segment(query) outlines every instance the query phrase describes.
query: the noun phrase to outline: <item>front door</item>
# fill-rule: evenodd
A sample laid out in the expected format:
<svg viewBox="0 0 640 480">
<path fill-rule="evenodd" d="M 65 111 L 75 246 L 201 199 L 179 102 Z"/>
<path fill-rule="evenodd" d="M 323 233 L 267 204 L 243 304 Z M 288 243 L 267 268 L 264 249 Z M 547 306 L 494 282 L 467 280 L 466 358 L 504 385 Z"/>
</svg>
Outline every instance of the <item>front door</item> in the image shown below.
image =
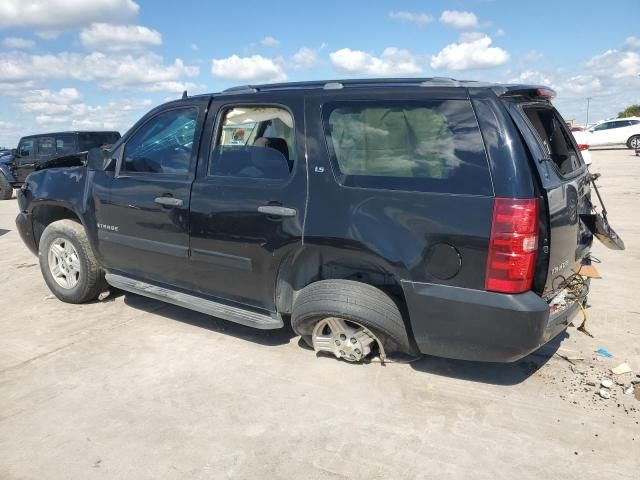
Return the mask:
<svg viewBox="0 0 640 480">
<path fill-rule="evenodd" d="M 238 101 L 214 101 L 210 110 L 218 115 L 209 115 L 203 147 L 210 140 L 210 148 L 201 151 L 198 176 L 193 185 L 191 207 L 191 254 L 194 280 L 198 285 L 201 293 L 266 310 L 275 311 L 276 282 L 279 267 L 288 255 L 292 255 L 300 248 L 302 237 L 307 185 L 303 129 L 303 112 L 301 100 L 278 99 L 271 95 L 269 99 L 271 103 L 260 103 L 260 94 L 250 94 L 249 103 Z"/>
<path fill-rule="evenodd" d="M 36 154 L 35 149 L 35 138 L 28 138 L 21 141 L 18 147 L 15 159 L 15 168 L 14 172 L 17 182 L 23 183 L 28 175 L 34 170 Z"/>
<path fill-rule="evenodd" d="M 96 198 L 96 203 L 101 205 L 96 217 L 100 254 L 107 270 L 152 282 L 187 288 L 191 287 L 188 263 L 189 251 L 189 212 L 191 187 L 194 177 L 201 127 L 204 121 L 208 99 L 203 98 L 186 101 L 151 112 L 123 140 L 114 153 L 119 158 L 115 174 L 104 188 L 99 188 L 105 179 L 96 179 L 95 196 L 107 198 Z"/>
</svg>

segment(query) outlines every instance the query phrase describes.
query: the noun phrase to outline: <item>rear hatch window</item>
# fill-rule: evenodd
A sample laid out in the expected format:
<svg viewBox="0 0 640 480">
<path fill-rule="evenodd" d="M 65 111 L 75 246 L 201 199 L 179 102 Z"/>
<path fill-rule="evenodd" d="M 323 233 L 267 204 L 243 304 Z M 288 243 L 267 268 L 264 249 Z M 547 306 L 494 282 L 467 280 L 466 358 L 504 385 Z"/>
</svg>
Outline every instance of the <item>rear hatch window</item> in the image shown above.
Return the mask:
<svg viewBox="0 0 640 480">
<path fill-rule="evenodd" d="M 580 156 L 575 149 L 562 120 L 553 109 L 542 106 L 527 106 L 522 109 L 534 128 L 547 154 L 561 175 L 566 176 L 582 167 L 583 163 Z"/>
<path fill-rule="evenodd" d="M 486 154 L 478 125 L 470 102 L 466 100 L 412 101 L 374 100 L 328 103 L 323 108 L 324 126 L 336 176 L 343 185 L 355 187 L 447 193 L 482 195 L 491 196 L 493 192 Z"/>
</svg>

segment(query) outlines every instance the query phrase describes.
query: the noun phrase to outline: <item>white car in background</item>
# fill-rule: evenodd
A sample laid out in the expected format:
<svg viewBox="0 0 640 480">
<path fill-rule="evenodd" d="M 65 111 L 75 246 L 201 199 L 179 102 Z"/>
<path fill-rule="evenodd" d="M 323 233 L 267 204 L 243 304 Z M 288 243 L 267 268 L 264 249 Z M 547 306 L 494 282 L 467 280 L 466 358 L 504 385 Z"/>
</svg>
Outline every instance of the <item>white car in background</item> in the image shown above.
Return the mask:
<svg viewBox="0 0 640 480">
<path fill-rule="evenodd" d="M 636 117 L 629 117 L 601 122 L 586 131 L 586 143 L 591 147 L 617 145 L 625 144 L 629 148 L 636 148 L 640 147 L 640 118 Z"/>
<path fill-rule="evenodd" d="M 586 165 L 591 165 L 592 161 L 589 149 L 590 146 L 587 142 L 588 137 L 588 133 L 584 131 L 571 131 L 579 150 L 583 160 Z"/>
</svg>

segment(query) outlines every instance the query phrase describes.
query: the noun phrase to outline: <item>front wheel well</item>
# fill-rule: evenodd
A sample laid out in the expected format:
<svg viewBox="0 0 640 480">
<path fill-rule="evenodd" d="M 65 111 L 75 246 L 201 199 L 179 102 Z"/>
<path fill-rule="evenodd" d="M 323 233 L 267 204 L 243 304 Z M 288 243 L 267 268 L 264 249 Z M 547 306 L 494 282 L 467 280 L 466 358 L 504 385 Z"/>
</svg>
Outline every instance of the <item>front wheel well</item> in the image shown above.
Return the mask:
<svg viewBox="0 0 640 480">
<path fill-rule="evenodd" d="M 39 245 L 41 236 L 47 226 L 53 222 L 64 219 L 72 220 L 82 224 L 80 218 L 71 210 L 63 206 L 53 205 L 41 205 L 33 208 L 32 213 L 34 239 L 37 247 Z"/>
</svg>

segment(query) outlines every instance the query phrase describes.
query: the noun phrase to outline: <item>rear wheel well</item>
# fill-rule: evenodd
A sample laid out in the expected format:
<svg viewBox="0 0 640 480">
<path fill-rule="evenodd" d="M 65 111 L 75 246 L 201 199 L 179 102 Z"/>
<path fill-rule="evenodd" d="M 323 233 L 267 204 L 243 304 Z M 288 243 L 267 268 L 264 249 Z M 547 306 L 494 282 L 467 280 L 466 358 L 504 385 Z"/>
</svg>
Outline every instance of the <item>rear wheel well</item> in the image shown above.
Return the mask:
<svg viewBox="0 0 640 480">
<path fill-rule="evenodd" d="M 71 210 L 63 206 L 51 205 L 42 205 L 33 208 L 32 213 L 34 239 L 37 247 L 39 245 L 41 236 L 47 226 L 53 222 L 64 219 L 72 220 L 82 224 L 80 218 Z"/>
<path fill-rule="evenodd" d="M 401 313 L 409 339 L 413 343 L 413 334 L 410 322 L 405 296 L 398 276 L 390 272 L 388 268 L 374 258 L 370 259 L 348 257 L 343 253 L 314 252 L 305 254 L 304 258 L 286 259 L 281 267 L 276 287 L 276 307 L 279 313 L 290 316 L 296 298 L 301 290 L 311 284 L 321 280 L 351 280 L 375 287 L 383 291 L 395 301 Z"/>
</svg>

